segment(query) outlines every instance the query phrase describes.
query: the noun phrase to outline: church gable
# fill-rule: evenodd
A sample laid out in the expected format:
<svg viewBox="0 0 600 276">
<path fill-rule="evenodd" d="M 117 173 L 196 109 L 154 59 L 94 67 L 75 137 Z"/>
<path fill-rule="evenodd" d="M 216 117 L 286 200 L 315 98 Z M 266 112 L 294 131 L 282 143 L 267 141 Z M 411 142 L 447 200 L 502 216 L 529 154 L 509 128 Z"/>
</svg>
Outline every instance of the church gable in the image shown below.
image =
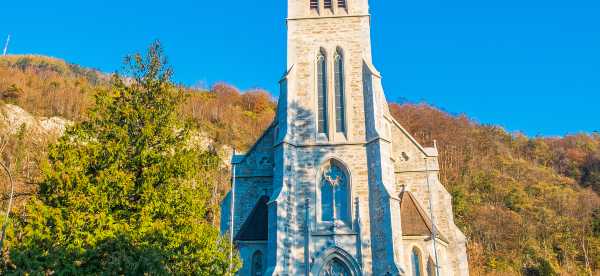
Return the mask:
<svg viewBox="0 0 600 276">
<path fill-rule="evenodd" d="M 234 162 L 238 164 L 236 172 L 240 176 L 271 176 L 274 162 L 273 155 L 274 133 L 275 126 L 272 124 L 263 134 L 248 152 L 244 155 L 234 157 Z"/>
<path fill-rule="evenodd" d="M 432 234 L 433 225 L 429 217 L 411 193 L 406 191 L 401 194 L 400 200 L 401 198 L 401 213 L 402 234 L 405 236 L 431 236 Z M 435 227 L 438 230 L 437 237 L 445 242 L 449 241 L 439 232 L 439 227 Z"/>
</svg>

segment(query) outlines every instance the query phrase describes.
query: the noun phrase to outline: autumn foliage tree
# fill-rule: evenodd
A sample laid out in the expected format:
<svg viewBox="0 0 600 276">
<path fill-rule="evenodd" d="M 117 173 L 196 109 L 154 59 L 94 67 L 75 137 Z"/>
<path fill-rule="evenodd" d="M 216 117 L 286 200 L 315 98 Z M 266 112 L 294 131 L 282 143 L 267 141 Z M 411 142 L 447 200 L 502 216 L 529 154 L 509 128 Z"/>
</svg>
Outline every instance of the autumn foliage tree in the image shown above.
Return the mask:
<svg viewBox="0 0 600 276">
<path fill-rule="evenodd" d="M 222 275 L 238 266 L 237 258 L 231 264 L 228 253 L 230 245 L 212 225 L 209 214 L 214 207 L 208 203 L 209 193 L 215 183 L 211 176 L 220 161 L 213 152 L 199 149 L 189 144 L 192 126 L 178 117 L 177 108 L 185 100 L 185 93 L 171 83 L 171 71 L 167 66 L 158 43 L 152 45 L 146 55 L 135 55 L 127 59 L 127 78 L 114 74 L 110 88 L 96 92 L 95 104 L 85 120 L 68 129 L 67 133 L 50 148 L 48 164 L 43 170 L 38 192 L 30 201 L 23 215 L 14 218 L 16 224 L 9 236 L 9 253 L 4 259 L 3 274 L 90 275 L 106 274 L 139 275 L 191 274 L 196 275 Z"/>
<path fill-rule="evenodd" d="M 275 104 L 272 98 L 266 91 L 260 90 L 252 90 L 242 93 L 237 89 L 230 85 L 222 83 L 217 83 L 210 89 L 206 91 L 195 89 L 188 90 L 189 97 L 189 101 L 182 106 L 183 112 L 199 125 L 212 139 L 221 144 L 232 146 L 238 149 L 244 150 L 249 148 L 269 125 L 272 121 L 275 115 Z"/>
<path fill-rule="evenodd" d="M 600 167 L 596 157 L 600 142 L 600 137 L 584 134 L 555 138 L 536 137 L 529 138 L 517 133 L 511 134 L 496 126 L 479 125 L 462 115 L 452 115 L 425 104 L 392 104 L 390 108 L 393 116 L 423 144 L 431 146 L 436 139 L 439 150 L 442 180 L 453 197 L 453 206 L 457 222 L 469 239 L 468 246 L 469 261 L 472 274 L 514 275 L 587 275 L 600 269 L 600 238 L 595 233 L 598 224 L 600 197 L 591 188 L 599 182 L 597 178 Z"/>
</svg>

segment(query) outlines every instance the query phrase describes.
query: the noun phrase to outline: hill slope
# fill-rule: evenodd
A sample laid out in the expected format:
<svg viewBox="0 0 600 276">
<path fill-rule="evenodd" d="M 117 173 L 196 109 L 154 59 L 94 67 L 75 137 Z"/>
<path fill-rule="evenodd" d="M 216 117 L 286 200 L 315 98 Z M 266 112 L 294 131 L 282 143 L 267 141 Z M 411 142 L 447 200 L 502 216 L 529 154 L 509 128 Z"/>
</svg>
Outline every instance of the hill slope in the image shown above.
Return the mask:
<svg viewBox="0 0 600 276">
<path fill-rule="evenodd" d="M 510 273 L 529 272 L 533 275 L 552 275 L 551 271 L 572 275 L 583 273 L 587 269 L 598 271 L 600 263 L 600 197 L 591 188 L 600 189 L 600 182 L 592 176 L 600 174 L 600 136 L 582 134 L 559 138 L 530 138 L 517 134 L 510 134 L 498 127 L 479 125 L 462 116 L 453 116 L 426 105 L 399 105 L 393 104 L 390 109 L 394 115 L 421 143 L 430 144 L 437 138 L 441 154 L 442 179 L 453 196 L 453 206 L 458 223 L 469 239 L 470 266 L 473 272 L 499 272 L 504 275 Z"/>
<path fill-rule="evenodd" d="M 474 275 L 489 274 L 507 275 L 511 274 L 550 275 L 557 273 L 576 275 L 592 270 L 600 274 L 600 196 L 600 134 L 582 134 L 559 138 L 530 138 L 517 134 L 510 134 L 498 127 L 480 125 L 463 116 L 454 116 L 426 105 L 392 104 L 390 108 L 394 116 L 424 145 L 430 145 L 437 139 L 441 155 L 442 180 L 454 197 L 453 204 L 458 223 L 469 238 L 469 251 L 471 270 Z M 0 58 L 0 96 L 4 102 L 13 103 L 36 115 L 48 117 L 59 116 L 75 121 L 82 119 L 95 89 L 101 89 L 111 79 L 107 75 L 54 59 L 36 56 L 11 56 Z M 210 89 L 185 88 L 189 95 L 189 100 L 181 109 L 182 116 L 189 118 L 217 144 L 246 149 L 258 138 L 274 117 L 275 103 L 265 91 L 240 91 L 226 84 L 218 84 Z M 8 146 L 1 152 L 3 161 L 12 165 L 20 183 L 34 183 L 40 163 L 44 161 L 45 145 L 53 139 L 29 141 L 25 129 L 17 133 L 8 133 L 5 126 L 1 132 Z M 222 171 L 219 191 L 214 191 L 216 198 L 228 190 L 227 171 Z"/>
</svg>

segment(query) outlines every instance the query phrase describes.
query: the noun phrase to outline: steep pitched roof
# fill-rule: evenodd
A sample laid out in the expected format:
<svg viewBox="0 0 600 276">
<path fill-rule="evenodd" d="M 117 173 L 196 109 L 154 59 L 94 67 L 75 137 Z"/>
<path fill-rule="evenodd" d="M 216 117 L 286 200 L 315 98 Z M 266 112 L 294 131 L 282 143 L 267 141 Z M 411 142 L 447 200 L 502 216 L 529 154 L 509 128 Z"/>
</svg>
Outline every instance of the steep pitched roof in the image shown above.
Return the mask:
<svg viewBox="0 0 600 276">
<path fill-rule="evenodd" d="M 269 196 L 262 196 L 259 200 L 242 226 L 235 238 L 235 240 L 240 241 L 264 241 L 268 240 L 268 208 L 267 204 L 269 200 Z"/>
<path fill-rule="evenodd" d="M 400 201 L 401 209 L 401 222 L 402 232 L 404 236 L 431 236 L 432 234 L 433 225 L 429 217 L 411 193 L 406 191 L 400 195 L 401 203 Z M 440 232 L 438 227 L 436 227 L 437 231 L 437 237 L 445 242 L 449 242 Z"/>
</svg>

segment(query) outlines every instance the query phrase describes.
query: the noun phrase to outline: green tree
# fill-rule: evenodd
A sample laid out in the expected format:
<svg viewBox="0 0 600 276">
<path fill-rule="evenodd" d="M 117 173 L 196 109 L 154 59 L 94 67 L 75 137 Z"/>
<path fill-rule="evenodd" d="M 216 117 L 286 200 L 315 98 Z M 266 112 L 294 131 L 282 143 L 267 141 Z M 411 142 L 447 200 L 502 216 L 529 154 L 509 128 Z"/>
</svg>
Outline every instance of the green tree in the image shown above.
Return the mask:
<svg viewBox="0 0 600 276">
<path fill-rule="evenodd" d="M 209 202 L 210 191 L 215 183 L 211 176 L 218 167 L 219 159 L 214 152 L 200 150 L 189 142 L 193 130 L 190 124 L 179 119 L 176 108 L 185 100 L 184 92 L 171 83 L 171 70 L 167 65 L 159 44 L 155 42 L 144 56 L 137 54 L 126 59 L 126 77 L 114 74 L 110 88 L 98 91 L 95 97 L 95 106 L 89 111 L 89 119 L 70 128 L 58 142 L 50 147 L 48 164 L 43 168 L 43 178 L 37 195 L 28 203 L 25 215 L 18 218 L 11 232 L 9 253 L 5 260 L 4 274 L 50 274 L 67 275 L 104 274 L 137 275 L 142 274 L 161 275 L 168 274 L 223 275 L 240 266 L 237 258 L 230 264 L 229 253 L 230 245 L 225 237 L 221 237 L 210 220 L 210 213 L 215 211 Z"/>
</svg>

